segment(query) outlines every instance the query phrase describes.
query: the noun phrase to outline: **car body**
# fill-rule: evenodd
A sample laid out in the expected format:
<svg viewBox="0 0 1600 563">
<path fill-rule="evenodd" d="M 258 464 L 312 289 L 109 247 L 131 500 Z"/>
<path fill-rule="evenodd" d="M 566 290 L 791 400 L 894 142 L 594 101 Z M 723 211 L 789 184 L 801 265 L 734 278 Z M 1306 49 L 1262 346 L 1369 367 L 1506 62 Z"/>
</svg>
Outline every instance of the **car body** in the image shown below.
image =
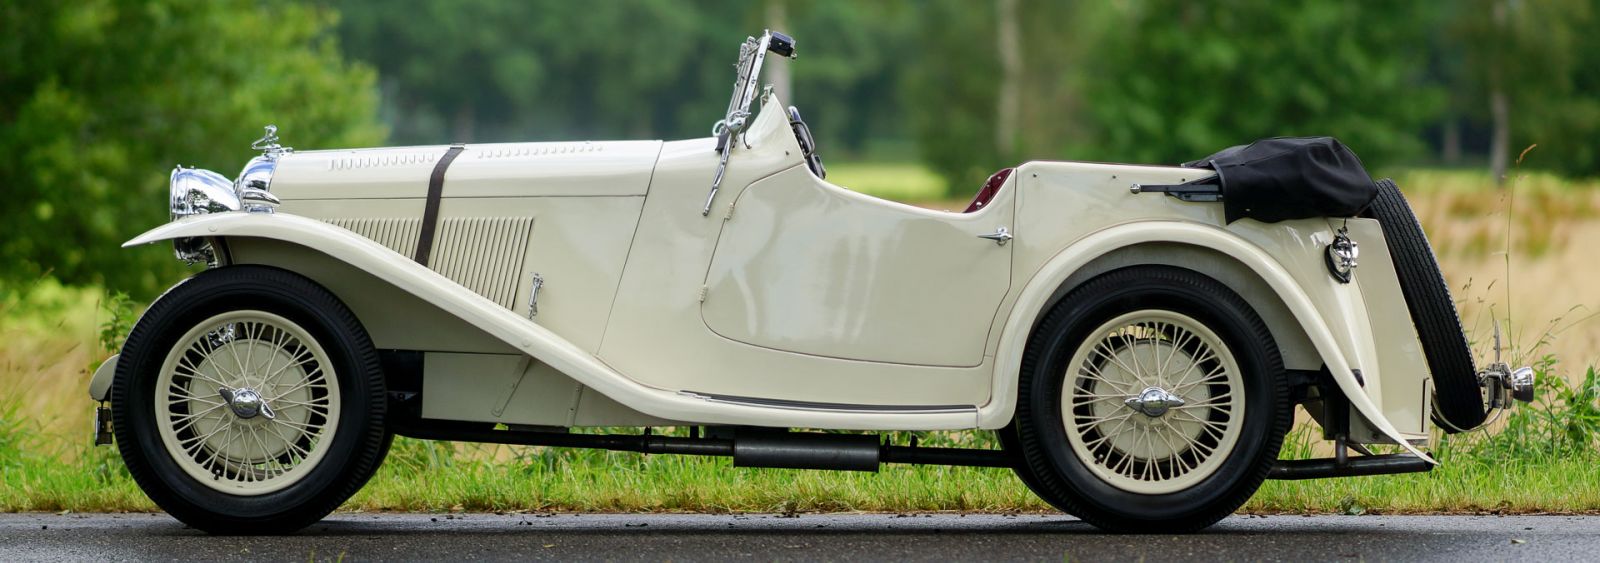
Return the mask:
<svg viewBox="0 0 1600 563">
<path fill-rule="evenodd" d="M 173 172 L 174 221 L 138 236 L 128 246 L 171 241 L 184 259 L 210 262 L 212 268 L 157 300 L 121 354 L 96 374 L 91 396 L 111 403 L 117 440 L 141 484 L 168 511 L 209 531 L 289 531 L 323 516 L 370 476 L 390 435 L 732 456 L 738 465 L 866 470 L 893 461 L 1011 466 L 1058 506 L 1114 530 L 1152 523 L 1179 530 L 1209 526 L 1214 516 L 1082 506 L 1094 487 L 1038 483 L 1064 448 L 1028 455 L 1037 434 L 1017 420 L 1028 399 L 1030 355 L 1049 316 L 1109 274 L 1150 278 L 1175 270 L 1172 292 L 1194 277 L 1200 289 L 1238 296 L 1237 312 L 1178 312 L 1173 323 L 1239 358 L 1228 381 L 1246 382 L 1263 370 L 1280 383 L 1274 417 L 1281 427 L 1294 403 L 1305 403 L 1338 446 L 1341 459 L 1315 467 L 1273 462 L 1282 430 L 1263 430 L 1260 448 L 1275 477 L 1294 478 L 1426 470 L 1435 384 L 1379 219 L 1360 216 L 1228 221 L 1219 203 L 1172 198 L 1142 186 L 1195 185 L 1216 172 L 1190 167 L 1035 161 L 1001 172 L 965 213 L 929 210 L 864 195 L 826 181 L 804 123 L 771 92 L 754 93 L 762 56 L 793 53 L 793 40 L 769 32 L 744 44 L 734 99 L 716 137 L 691 140 L 474 144 L 300 152 L 278 147 L 271 133 L 238 181 L 183 168 Z M 377 365 L 365 384 L 306 372 L 302 390 L 267 394 L 269 376 L 250 377 L 251 360 L 213 361 L 219 350 L 295 361 L 317 346 L 274 351 L 273 343 L 293 341 L 326 347 L 318 366 Z M 347 462 L 314 455 L 320 443 L 364 427 L 377 458 L 337 473 L 296 499 L 230 513 L 228 498 L 269 498 L 312 486 L 310 476 L 276 487 L 256 484 Z M 997 430 L 1007 451 L 938 450 L 882 444 L 871 434 L 786 432 L 790 427 L 836 431 Z M 1105 413 L 1151 423 L 1195 400 L 1177 383 L 1124 392 Z M 1141 350 L 1205 363 L 1159 321 L 1138 321 L 1147 327 L 1119 359 L 1137 361 Z M 266 291 L 302 284 L 333 300 L 267 307 L 256 317 L 225 317 L 256 300 L 250 282 Z M 247 446 L 209 444 L 192 423 L 209 420 L 209 431 L 258 441 L 267 455 L 261 472 L 216 469 L 228 458 L 249 466 Z M 568 435 L 568 427 L 696 427 L 692 438 Z M 1344 458 L 1345 447 L 1393 443 L 1408 453 L 1363 464 Z M 1233 314 L 1265 332 L 1241 341 L 1201 318 Z M 298 438 L 269 425 L 293 417 L 326 433 Z M 350 355 L 372 354 L 367 364 L 342 364 L 337 326 L 348 327 Z M 1188 489 L 1123 483 L 1122 492 L 1157 497 Z M 1249 492 L 1194 505 L 1231 512 Z M 1237 436 L 1210 443 L 1249 443 L 1251 428 L 1220 422 Z M 1232 383 L 1208 383 L 1205 403 L 1230 396 Z M 196 493 L 173 464 L 196 480 L 225 482 Z M 316 308 L 347 310 L 349 319 L 317 320 Z M 366 404 L 341 403 L 354 389 L 372 394 Z M 1182 461 L 1168 476 L 1147 482 L 1183 481 Z M 1254 490 L 1261 477 L 1243 476 L 1235 488 Z M 221 279 L 232 270 L 268 280 Z M 223 314 L 196 321 L 194 308 Z M 205 293 L 236 295 L 213 303 Z"/>
</svg>

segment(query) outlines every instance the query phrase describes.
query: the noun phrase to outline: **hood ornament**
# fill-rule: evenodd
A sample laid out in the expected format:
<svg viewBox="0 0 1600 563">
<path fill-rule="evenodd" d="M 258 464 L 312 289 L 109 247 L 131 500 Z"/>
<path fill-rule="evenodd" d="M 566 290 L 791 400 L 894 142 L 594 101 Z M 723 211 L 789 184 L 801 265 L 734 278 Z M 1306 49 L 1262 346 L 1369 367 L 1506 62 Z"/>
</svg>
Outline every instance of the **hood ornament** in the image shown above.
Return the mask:
<svg viewBox="0 0 1600 563">
<path fill-rule="evenodd" d="M 278 129 L 276 125 L 269 124 L 264 127 L 264 135 L 260 138 L 252 143 L 251 148 L 263 152 L 263 156 L 274 158 L 282 154 L 293 153 L 293 147 L 286 147 L 279 144 L 279 137 L 277 133 Z"/>
</svg>

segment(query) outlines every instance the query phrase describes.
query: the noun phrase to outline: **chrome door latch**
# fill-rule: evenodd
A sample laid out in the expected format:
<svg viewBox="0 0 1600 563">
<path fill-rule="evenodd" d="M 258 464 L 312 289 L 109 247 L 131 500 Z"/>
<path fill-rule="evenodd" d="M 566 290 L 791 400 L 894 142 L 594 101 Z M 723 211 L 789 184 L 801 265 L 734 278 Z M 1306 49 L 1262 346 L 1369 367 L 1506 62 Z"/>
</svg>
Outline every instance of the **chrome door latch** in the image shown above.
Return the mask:
<svg viewBox="0 0 1600 563">
<path fill-rule="evenodd" d="M 997 245 L 1002 246 L 1014 238 L 1009 232 L 1007 228 L 1003 226 L 997 228 L 996 232 L 989 234 L 976 235 L 981 238 L 995 241 Z"/>
<path fill-rule="evenodd" d="M 537 304 L 538 295 L 544 283 L 542 276 L 538 273 L 533 273 L 532 277 L 529 304 L 529 310 L 528 315 L 530 319 L 535 317 L 538 313 Z"/>
</svg>

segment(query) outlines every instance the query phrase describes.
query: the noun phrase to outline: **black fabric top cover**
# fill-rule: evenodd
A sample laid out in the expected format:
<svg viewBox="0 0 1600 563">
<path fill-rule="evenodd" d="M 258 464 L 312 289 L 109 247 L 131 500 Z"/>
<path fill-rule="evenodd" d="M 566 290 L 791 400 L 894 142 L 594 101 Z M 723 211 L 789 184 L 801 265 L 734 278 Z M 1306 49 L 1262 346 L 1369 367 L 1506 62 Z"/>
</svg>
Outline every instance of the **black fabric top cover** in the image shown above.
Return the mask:
<svg viewBox="0 0 1600 563">
<path fill-rule="evenodd" d="M 1266 222 L 1315 217 L 1351 217 L 1363 211 L 1376 196 L 1377 188 L 1356 155 L 1333 137 L 1282 137 L 1259 140 L 1248 145 L 1234 146 L 1197 161 L 1185 163 L 1186 167 L 1215 169 L 1222 190 L 1225 216 L 1228 223 L 1247 217 Z"/>
</svg>

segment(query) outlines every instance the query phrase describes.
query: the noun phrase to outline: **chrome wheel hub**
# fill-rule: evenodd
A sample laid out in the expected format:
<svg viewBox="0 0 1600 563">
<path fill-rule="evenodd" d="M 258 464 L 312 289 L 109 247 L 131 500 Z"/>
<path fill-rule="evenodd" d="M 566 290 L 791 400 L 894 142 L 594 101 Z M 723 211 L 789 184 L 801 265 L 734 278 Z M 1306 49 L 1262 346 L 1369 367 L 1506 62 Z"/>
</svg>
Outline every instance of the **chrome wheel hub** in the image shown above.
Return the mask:
<svg viewBox="0 0 1600 563">
<path fill-rule="evenodd" d="M 1163 416 L 1172 408 L 1185 405 L 1187 401 L 1159 387 L 1148 387 L 1139 394 L 1123 401 L 1125 405 L 1148 417 L 1154 418 Z"/>
<path fill-rule="evenodd" d="M 219 388 L 219 394 L 234 415 L 240 419 L 248 420 L 259 415 L 271 420 L 276 418 L 275 414 L 267 403 L 266 399 L 253 389 L 245 387 L 234 390 Z"/>
</svg>

